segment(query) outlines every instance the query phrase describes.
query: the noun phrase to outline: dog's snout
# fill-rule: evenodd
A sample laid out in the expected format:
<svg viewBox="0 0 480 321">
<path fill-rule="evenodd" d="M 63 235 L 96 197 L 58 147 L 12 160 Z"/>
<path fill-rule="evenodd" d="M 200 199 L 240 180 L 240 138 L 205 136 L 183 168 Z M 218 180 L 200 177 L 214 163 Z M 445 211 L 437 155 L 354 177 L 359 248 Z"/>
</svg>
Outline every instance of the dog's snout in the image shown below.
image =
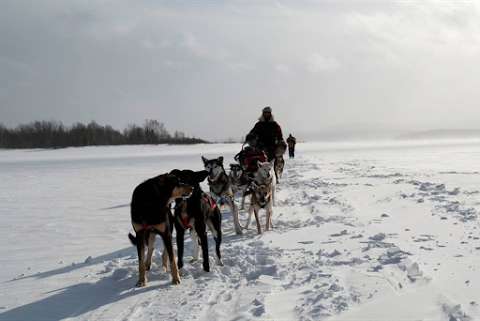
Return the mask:
<svg viewBox="0 0 480 321">
<path fill-rule="evenodd" d="M 186 198 L 191 196 L 193 192 L 194 189 L 195 188 L 189 185 L 184 185 L 182 189 L 183 189 L 182 196 L 182 197 Z"/>
</svg>

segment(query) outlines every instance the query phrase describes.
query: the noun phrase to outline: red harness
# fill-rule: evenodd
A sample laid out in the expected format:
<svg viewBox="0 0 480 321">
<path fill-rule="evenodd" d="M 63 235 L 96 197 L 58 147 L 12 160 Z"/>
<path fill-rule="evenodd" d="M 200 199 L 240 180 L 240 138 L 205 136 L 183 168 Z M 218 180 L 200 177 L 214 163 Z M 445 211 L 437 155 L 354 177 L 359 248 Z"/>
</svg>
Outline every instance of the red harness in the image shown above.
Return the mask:
<svg viewBox="0 0 480 321">
<path fill-rule="evenodd" d="M 212 210 L 216 208 L 217 207 L 217 203 L 215 201 L 210 195 L 206 194 L 205 193 L 202 197 L 203 199 L 209 206 Z M 190 219 L 189 219 L 188 215 L 184 217 L 182 216 L 180 216 L 180 222 L 183 226 L 184 229 L 190 229 L 193 227 L 190 223 Z"/>
<path fill-rule="evenodd" d="M 217 206 L 217 205 L 214 199 L 212 199 L 214 198 L 208 195 L 209 194 L 204 194 L 203 199 L 204 197 L 204 199 L 208 204 L 212 210 L 216 208 Z"/>
<path fill-rule="evenodd" d="M 182 217 L 181 220 L 182 226 L 183 224 L 184 229 L 191 229 L 192 227 L 189 220 L 188 216 L 186 217 Z"/>
</svg>

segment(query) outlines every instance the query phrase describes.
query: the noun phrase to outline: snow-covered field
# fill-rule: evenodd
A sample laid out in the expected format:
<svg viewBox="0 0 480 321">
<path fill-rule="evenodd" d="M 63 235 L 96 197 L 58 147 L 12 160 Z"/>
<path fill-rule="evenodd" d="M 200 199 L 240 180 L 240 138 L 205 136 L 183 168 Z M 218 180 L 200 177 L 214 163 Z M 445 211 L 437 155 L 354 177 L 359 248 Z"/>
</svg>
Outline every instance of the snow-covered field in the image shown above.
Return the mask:
<svg viewBox="0 0 480 321">
<path fill-rule="evenodd" d="M 201 262 L 189 263 L 192 242 L 187 241 L 186 262 L 181 285 L 172 287 L 169 275 L 161 271 L 159 239 L 147 288 L 135 288 L 137 277 L 136 250 L 128 243 L 127 234 L 131 229 L 128 205 L 134 187 L 143 180 L 175 168 L 201 169 L 200 155 L 213 156 L 225 155 L 228 163 L 240 145 L 88 147 L 57 150 L 0 150 L 0 283 L 0 321 L 99 320 L 369 320 L 416 320 L 455 321 L 480 320 L 480 144 L 477 140 L 444 142 L 363 144 L 313 143 L 298 144 L 297 159 L 287 162 L 285 174 L 279 186 L 273 218 L 274 230 L 258 236 L 254 225 L 243 235 L 235 235 L 228 211 L 224 216 L 223 267 L 213 264 L 212 273 L 202 272 Z"/>
</svg>

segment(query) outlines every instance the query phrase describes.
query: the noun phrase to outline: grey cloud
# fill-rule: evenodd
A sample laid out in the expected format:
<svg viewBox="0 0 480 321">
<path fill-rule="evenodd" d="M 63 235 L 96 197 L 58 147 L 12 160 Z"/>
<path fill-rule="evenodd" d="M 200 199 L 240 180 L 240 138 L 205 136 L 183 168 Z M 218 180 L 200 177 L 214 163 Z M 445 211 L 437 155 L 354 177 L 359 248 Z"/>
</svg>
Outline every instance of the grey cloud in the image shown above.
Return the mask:
<svg viewBox="0 0 480 321">
<path fill-rule="evenodd" d="M 213 2 L 129 0 L 107 1 L 36 1 L 8 0 L 3 2 L 0 16 L 0 121 L 10 125 L 37 119 L 57 119 L 66 122 L 95 120 L 121 127 L 132 121 L 141 122 L 146 118 L 158 118 L 170 128 L 209 138 L 240 137 L 252 126 L 262 106 L 272 105 L 277 118 L 288 131 L 342 131 L 365 127 L 407 129 L 446 127 L 475 127 L 480 112 L 476 106 L 479 96 L 478 64 L 480 25 L 478 6 L 472 2 L 423 1 L 237 1 Z"/>
</svg>

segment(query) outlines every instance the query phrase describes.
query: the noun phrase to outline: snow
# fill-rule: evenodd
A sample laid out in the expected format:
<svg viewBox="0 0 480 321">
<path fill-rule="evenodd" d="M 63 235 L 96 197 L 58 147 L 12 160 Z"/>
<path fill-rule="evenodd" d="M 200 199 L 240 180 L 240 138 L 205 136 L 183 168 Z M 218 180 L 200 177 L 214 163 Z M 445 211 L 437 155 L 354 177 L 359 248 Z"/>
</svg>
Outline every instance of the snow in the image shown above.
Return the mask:
<svg viewBox="0 0 480 321">
<path fill-rule="evenodd" d="M 235 235 L 230 214 L 225 210 L 223 224 L 225 235 L 222 250 L 224 266 L 216 266 L 212 251 L 212 272 L 203 273 L 201 261 L 191 262 L 192 248 L 190 238 L 186 238 L 185 265 L 180 286 L 171 285 L 170 276 L 161 270 L 159 238 L 147 288 L 135 288 L 138 273 L 136 251 L 129 243 L 127 235 L 131 230 L 128 206 L 133 188 L 144 179 L 177 168 L 202 169 L 201 154 L 210 157 L 223 155 L 228 163 L 241 146 L 234 144 L 179 146 L 121 146 L 73 148 L 53 150 L 0 150 L 0 208 L 2 244 L 0 248 L 0 321 L 23 320 L 240 320 L 416 320 L 461 321 L 480 320 L 480 228 L 479 224 L 480 196 L 480 142 L 473 140 L 438 142 L 324 143 L 298 144 L 297 159 L 287 161 L 283 178 L 277 188 L 277 203 L 273 213 L 273 230 L 258 236 L 254 225 L 243 235 Z"/>
</svg>

